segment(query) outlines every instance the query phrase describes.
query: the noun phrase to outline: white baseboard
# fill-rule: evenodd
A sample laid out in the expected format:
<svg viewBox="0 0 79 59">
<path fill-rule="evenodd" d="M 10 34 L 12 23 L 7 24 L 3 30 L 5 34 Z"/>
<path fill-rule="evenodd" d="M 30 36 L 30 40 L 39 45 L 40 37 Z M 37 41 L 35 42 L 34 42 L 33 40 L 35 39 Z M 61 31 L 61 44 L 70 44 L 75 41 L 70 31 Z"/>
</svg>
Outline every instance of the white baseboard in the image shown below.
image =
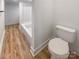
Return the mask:
<svg viewBox="0 0 79 59">
<path fill-rule="evenodd" d="M 31 47 L 30 51 L 34 58 L 34 56 L 35 56 L 45 48 L 48 44 L 48 41 L 50 40 L 48 40 L 46 41 L 39 46 L 35 49 Z"/>
<path fill-rule="evenodd" d="M 4 39 L 5 35 L 5 30 L 4 30 L 0 43 L 0 55 L 1 55 L 3 44 Z"/>
<path fill-rule="evenodd" d="M 77 55 L 79 56 L 79 52 Z"/>
<path fill-rule="evenodd" d="M 76 54 L 77 55 L 79 56 L 79 53 L 77 51 Z"/>
<path fill-rule="evenodd" d="M 71 52 L 72 53 L 78 56 L 79 56 L 79 52 L 76 50 L 70 50 Z"/>
</svg>

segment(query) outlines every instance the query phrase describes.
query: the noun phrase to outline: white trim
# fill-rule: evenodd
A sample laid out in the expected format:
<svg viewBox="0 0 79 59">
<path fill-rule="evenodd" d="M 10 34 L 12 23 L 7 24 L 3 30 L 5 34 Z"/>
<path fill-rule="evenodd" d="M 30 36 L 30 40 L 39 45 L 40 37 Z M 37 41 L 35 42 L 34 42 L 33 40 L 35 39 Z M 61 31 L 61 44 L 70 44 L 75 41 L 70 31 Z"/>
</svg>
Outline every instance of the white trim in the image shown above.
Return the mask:
<svg viewBox="0 0 79 59">
<path fill-rule="evenodd" d="M 4 39 L 5 35 L 5 29 L 4 32 L 3 32 L 0 44 L 0 55 L 1 55 L 3 44 Z"/>
<path fill-rule="evenodd" d="M 79 56 L 79 53 L 76 51 L 72 51 L 72 53 Z"/>
<path fill-rule="evenodd" d="M 79 53 L 76 54 L 79 56 Z"/>
<path fill-rule="evenodd" d="M 30 51 L 33 57 L 35 56 L 34 51 L 35 50 L 31 48 Z"/>
<path fill-rule="evenodd" d="M 79 56 L 79 53 L 77 53 L 75 54 Z"/>
<path fill-rule="evenodd" d="M 48 44 L 49 39 L 36 48 L 35 49 L 31 47 L 30 51 L 34 58 L 34 56 L 35 56 L 43 50 Z"/>
<path fill-rule="evenodd" d="M 78 56 L 79 56 L 79 55 L 78 51 L 73 50 L 75 51 L 70 50 L 71 52 L 72 53 Z"/>
</svg>

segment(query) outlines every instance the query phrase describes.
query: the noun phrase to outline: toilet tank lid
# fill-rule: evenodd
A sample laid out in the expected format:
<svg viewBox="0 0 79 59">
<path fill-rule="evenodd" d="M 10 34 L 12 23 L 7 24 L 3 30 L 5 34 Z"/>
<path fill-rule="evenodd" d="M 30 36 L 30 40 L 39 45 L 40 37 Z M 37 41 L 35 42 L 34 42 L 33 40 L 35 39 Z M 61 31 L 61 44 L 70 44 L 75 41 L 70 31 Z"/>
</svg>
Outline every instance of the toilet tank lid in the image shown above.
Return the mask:
<svg viewBox="0 0 79 59">
<path fill-rule="evenodd" d="M 56 25 L 56 28 L 64 30 L 71 32 L 76 32 L 76 30 L 71 28 L 60 25 Z"/>
<path fill-rule="evenodd" d="M 51 40 L 50 39 L 49 45 L 49 49 L 53 52 L 59 55 L 62 55 L 69 54 L 69 49 L 68 42 L 65 41 L 60 38 L 55 38 Z"/>
</svg>

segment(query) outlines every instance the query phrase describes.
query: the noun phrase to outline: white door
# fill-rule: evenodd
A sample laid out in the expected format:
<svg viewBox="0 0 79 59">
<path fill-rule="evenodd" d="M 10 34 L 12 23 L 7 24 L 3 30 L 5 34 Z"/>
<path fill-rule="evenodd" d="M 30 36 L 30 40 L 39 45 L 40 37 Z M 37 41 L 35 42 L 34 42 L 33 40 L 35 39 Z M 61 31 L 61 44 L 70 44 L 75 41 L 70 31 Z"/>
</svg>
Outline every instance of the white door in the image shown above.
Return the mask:
<svg viewBox="0 0 79 59">
<path fill-rule="evenodd" d="M 0 0 L 0 11 L 4 11 L 4 0 Z"/>
</svg>

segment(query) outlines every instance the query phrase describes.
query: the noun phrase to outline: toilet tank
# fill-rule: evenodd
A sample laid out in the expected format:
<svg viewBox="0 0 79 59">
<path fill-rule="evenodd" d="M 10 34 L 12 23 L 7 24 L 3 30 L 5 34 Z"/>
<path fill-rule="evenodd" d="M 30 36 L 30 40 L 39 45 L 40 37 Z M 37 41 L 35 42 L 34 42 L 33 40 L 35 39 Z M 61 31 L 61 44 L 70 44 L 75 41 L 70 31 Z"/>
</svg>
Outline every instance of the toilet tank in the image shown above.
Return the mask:
<svg viewBox="0 0 79 59">
<path fill-rule="evenodd" d="M 56 25 L 56 30 L 57 34 L 56 32 L 57 37 L 61 38 L 66 41 L 70 43 L 73 43 L 76 38 L 76 30 L 74 29 L 63 26 L 59 25 Z"/>
</svg>

